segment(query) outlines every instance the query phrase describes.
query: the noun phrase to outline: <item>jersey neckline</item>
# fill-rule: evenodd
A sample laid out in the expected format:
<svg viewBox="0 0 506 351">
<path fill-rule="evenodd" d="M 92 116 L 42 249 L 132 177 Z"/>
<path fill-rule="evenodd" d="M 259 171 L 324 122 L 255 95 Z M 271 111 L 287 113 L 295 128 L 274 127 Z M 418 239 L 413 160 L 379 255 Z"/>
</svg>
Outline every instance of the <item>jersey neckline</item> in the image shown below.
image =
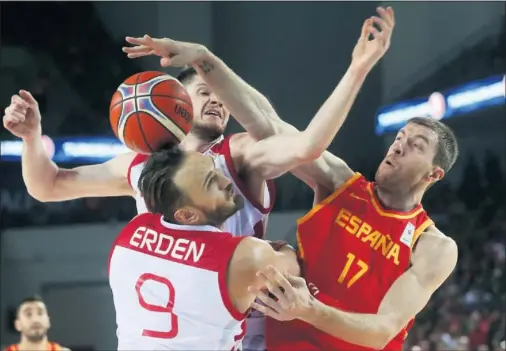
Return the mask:
<svg viewBox="0 0 506 351">
<path fill-rule="evenodd" d="M 169 223 L 163 220 L 163 217 L 160 217 L 160 223 L 165 227 L 169 229 L 175 230 L 186 231 L 197 231 L 201 232 L 203 231 L 218 232 L 222 232 L 222 230 L 216 227 L 209 225 L 184 225 Z"/>
</svg>

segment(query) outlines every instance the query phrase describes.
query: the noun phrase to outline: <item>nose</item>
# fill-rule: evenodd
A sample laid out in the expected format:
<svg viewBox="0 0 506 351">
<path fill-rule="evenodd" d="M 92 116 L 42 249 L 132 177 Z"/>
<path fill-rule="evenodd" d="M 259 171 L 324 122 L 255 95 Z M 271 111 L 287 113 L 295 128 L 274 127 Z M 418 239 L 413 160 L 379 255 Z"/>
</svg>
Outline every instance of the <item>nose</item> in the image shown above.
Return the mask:
<svg viewBox="0 0 506 351">
<path fill-rule="evenodd" d="M 210 95 L 210 101 L 209 103 L 213 106 L 218 106 L 220 109 L 223 105 L 223 104 L 214 93 Z"/>
<path fill-rule="evenodd" d="M 403 146 L 401 141 L 397 140 L 397 142 L 396 140 L 392 146 L 392 148 L 393 150 L 396 155 L 401 156 L 403 153 Z"/>
</svg>

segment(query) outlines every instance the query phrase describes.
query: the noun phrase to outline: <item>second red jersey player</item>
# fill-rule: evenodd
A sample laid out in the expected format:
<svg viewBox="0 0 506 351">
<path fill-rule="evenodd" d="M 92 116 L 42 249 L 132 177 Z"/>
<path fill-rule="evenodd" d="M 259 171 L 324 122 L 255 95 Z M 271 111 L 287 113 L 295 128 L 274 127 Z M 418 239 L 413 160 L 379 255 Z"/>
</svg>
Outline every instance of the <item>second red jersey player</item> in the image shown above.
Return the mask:
<svg viewBox="0 0 506 351">
<path fill-rule="evenodd" d="M 409 268 L 411 251 L 421 233 L 433 223 L 420 204 L 409 212 L 390 211 L 384 208 L 377 199 L 374 190 L 374 183 L 368 181 L 361 175 L 357 173 L 326 199 L 298 221 L 297 237 L 304 275 L 315 297 L 324 303 L 342 310 L 360 313 L 376 313 L 383 298 L 395 280 Z M 302 321 L 280 322 L 269 318 L 267 326 L 267 350 L 368 350 L 368 348 L 348 343 L 323 332 Z M 384 349 L 390 350 L 401 350 L 404 340 L 413 322 L 411 320 Z"/>
</svg>

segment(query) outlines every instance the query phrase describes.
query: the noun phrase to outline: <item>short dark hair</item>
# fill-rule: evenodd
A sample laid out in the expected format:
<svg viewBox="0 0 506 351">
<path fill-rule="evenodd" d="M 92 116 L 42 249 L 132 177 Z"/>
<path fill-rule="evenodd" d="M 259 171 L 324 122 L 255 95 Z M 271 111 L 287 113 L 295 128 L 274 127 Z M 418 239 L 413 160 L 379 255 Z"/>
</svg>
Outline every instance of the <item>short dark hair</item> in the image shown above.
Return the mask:
<svg viewBox="0 0 506 351">
<path fill-rule="evenodd" d="M 197 74 L 196 70 L 191 66 L 187 66 L 189 67 L 186 67 L 181 71 L 177 77 L 177 79 L 180 83 L 184 85 L 190 82 Z"/>
<path fill-rule="evenodd" d="M 415 117 L 408 120 L 406 124 L 415 124 L 423 126 L 435 132 L 438 137 L 438 143 L 436 153 L 433 162 L 447 173 L 455 163 L 459 154 L 459 146 L 454 132 L 446 125 L 438 120 L 427 117 Z"/>
<path fill-rule="evenodd" d="M 152 153 L 148 159 L 141 173 L 138 183 L 138 187 L 145 201 L 148 211 L 154 213 L 162 214 L 167 222 L 174 222 L 173 216 L 175 212 L 181 205 L 186 198 L 173 180 L 175 174 L 182 164 L 185 158 L 185 153 L 177 145 L 172 148 Z"/>
<path fill-rule="evenodd" d="M 19 313 L 21 309 L 22 306 L 27 303 L 40 302 L 44 303 L 44 301 L 40 296 L 36 295 L 32 295 L 26 297 L 21 300 L 16 309 L 16 318 L 20 317 L 19 316 Z"/>
</svg>

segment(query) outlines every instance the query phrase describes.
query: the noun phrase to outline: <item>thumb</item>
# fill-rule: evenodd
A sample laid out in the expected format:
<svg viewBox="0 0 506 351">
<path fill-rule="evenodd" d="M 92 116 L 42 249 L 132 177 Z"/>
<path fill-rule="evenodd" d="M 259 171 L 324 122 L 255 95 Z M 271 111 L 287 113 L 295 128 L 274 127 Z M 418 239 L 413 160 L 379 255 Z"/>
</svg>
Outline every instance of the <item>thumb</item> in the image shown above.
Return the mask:
<svg viewBox="0 0 506 351">
<path fill-rule="evenodd" d="M 37 105 L 37 101 L 36 100 L 32 95 L 31 93 L 25 90 L 20 90 L 19 93 L 22 98 L 31 106 L 29 107 L 33 107 Z"/>
<path fill-rule="evenodd" d="M 174 65 L 172 59 L 168 57 L 162 57 L 160 60 L 160 65 L 163 67 L 167 67 L 172 66 Z"/>
</svg>

